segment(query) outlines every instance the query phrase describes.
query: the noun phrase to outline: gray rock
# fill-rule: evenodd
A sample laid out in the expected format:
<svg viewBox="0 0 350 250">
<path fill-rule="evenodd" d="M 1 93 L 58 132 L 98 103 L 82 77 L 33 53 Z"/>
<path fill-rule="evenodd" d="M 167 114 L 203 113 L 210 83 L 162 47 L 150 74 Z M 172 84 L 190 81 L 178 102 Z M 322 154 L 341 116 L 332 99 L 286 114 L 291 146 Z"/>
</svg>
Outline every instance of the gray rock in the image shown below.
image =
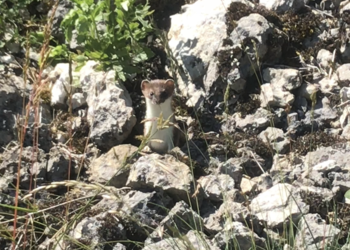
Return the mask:
<svg viewBox="0 0 350 250">
<path fill-rule="evenodd" d="M 15 57 L 12 55 L 8 54 L 6 55 L 1 55 L 0 58 L 0 62 L 6 64 L 15 63 L 16 61 Z"/>
<path fill-rule="evenodd" d="M 310 101 L 312 101 L 312 96 L 316 94 L 319 90 L 320 88 L 318 84 L 314 84 L 306 83 L 304 85 L 303 83 L 299 89 L 298 94 L 298 95 Z"/>
<path fill-rule="evenodd" d="M 123 244 L 119 243 L 117 243 L 113 248 L 112 250 L 127 250 L 127 249 Z"/>
<path fill-rule="evenodd" d="M 287 105 L 291 105 L 294 101 L 294 95 L 289 92 L 284 90 L 284 89 L 277 85 L 273 85 L 268 83 L 261 85 L 261 92 L 260 96 L 261 106 L 264 107 L 286 107 Z"/>
<path fill-rule="evenodd" d="M 238 186 L 241 181 L 242 177 L 242 170 L 243 170 L 242 166 L 240 166 L 239 158 L 231 158 L 229 159 L 223 163 L 220 163 L 217 169 L 217 173 L 220 174 L 226 174 L 233 178 L 236 187 Z"/>
<path fill-rule="evenodd" d="M 177 79 L 177 83 L 182 95 L 188 98 L 186 105 L 192 107 L 200 108 L 205 97 L 210 94 L 210 90 L 214 82 L 218 79 L 219 75 L 217 67 L 217 62 L 214 55 L 220 47 L 223 39 L 226 35 L 225 14 L 227 10 L 226 8 L 233 0 L 225 0 L 221 2 L 206 0 L 202 0 L 189 5 L 184 5 L 181 13 L 171 16 L 171 26 L 168 33 L 169 39 L 169 47 L 172 53 L 179 65 L 180 69 L 173 77 Z M 249 2 L 242 0 L 242 2 L 249 4 Z"/>
<path fill-rule="evenodd" d="M 332 171 L 336 171 L 340 170 L 340 167 L 338 166 L 336 161 L 331 159 L 332 160 L 327 160 L 319 163 L 313 166 L 312 168 L 315 172 L 316 171 L 327 174 L 327 173 Z"/>
<path fill-rule="evenodd" d="M 335 145 L 332 147 L 321 147 L 316 150 L 317 151 L 309 152 L 305 157 L 308 162 L 309 167 L 310 166 L 315 166 L 319 164 L 327 161 L 328 163 L 332 163 L 331 168 L 333 168 L 332 165 L 337 166 L 336 169 L 338 169 L 338 167 L 343 171 L 349 171 L 350 169 L 350 163 L 348 159 L 349 159 L 350 155 L 350 147 L 345 144 L 340 143 L 339 145 Z M 335 162 L 330 162 L 330 160 L 332 160 Z"/>
<path fill-rule="evenodd" d="M 270 125 L 271 120 L 275 120 L 274 115 L 269 111 L 265 109 L 261 108 L 259 108 L 254 114 L 245 116 L 244 118 L 241 118 L 240 114 L 235 114 L 226 120 L 226 121 L 222 128 L 224 132 L 232 133 L 236 131 L 236 130 L 240 130 L 246 132 L 252 132 L 257 133 L 266 128 Z"/>
<path fill-rule="evenodd" d="M 123 225 L 116 220 L 111 214 L 105 212 L 92 217 L 87 217 L 83 219 L 79 222 L 71 232 L 70 235 L 72 237 L 76 240 L 89 242 L 90 249 L 103 250 L 106 243 L 112 240 L 114 241 L 121 240 L 126 240 L 126 232 Z"/>
<path fill-rule="evenodd" d="M 196 229 L 201 230 L 203 223 L 202 218 L 187 205 L 184 201 L 176 202 L 176 205 L 170 210 L 168 215 L 161 221 L 159 225 L 149 236 L 145 241 L 145 245 L 147 245 L 158 242 L 162 239 L 163 235 L 168 237 L 172 237 L 186 234 L 188 231 Z"/>
<path fill-rule="evenodd" d="M 14 140 L 18 140 L 18 136 L 17 125 L 18 121 L 17 116 L 21 117 L 22 114 L 23 98 L 27 98 L 31 89 L 31 85 L 29 84 L 26 85 L 26 89 L 24 89 L 24 82 L 22 77 L 18 77 L 13 75 L 8 76 L 0 75 L 0 133 L 0 152 L 3 151 L 2 147 L 5 147 L 10 141 Z"/>
<path fill-rule="evenodd" d="M 92 207 L 92 211 L 112 211 L 118 214 L 118 217 L 125 223 L 132 227 L 134 231 L 137 235 L 147 237 L 151 232 L 152 234 L 152 229 L 156 228 L 159 224 L 165 217 L 168 213 L 167 208 L 174 205 L 170 197 L 152 192 L 147 193 L 138 191 L 131 191 L 126 194 L 122 195 L 121 199 L 113 199 L 105 197 L 98 203 Z M 120 196 L 120 192 L 115 195 Z"/>
<path fill-rule="evenodd" d="M 278 86 L 289 91 L 297 88 L 301 86 L 302 80 L 299 71 L 295 69 L 281 69 L 271 68 L 267 68 L 263 70 L 263 77 L 264 81 L 270 83 L 271 85 Z"/>
<path fill-rule="evenodd" d="M 87 104 L 86 102 L 86 98 L 83 93 L 74 93 L 72 96 L 72 109 L 74 110 L 78 108 L 80 108 L 86 105 Z M 66 104 L 69 105 L 68 103 Z M 68 100 L 66 101 L 68 102 Z"/>
<path fill-rule="evenodd" d="M 339 96 L 340 94 L 341 102 L 344 103 L 350 100 L 350 87 L 343 87 L 340 91 Z"/>
<path fill-rule="evenodd" d="M 280 129 L 272 127 L 268 127 L 268 128 L 260 133 L 258 137 L 264 142 L 270 145 L 277 153 L 282 154 L 288 153 L 290 149 L 290 139 L 287 137 L 285 137 L 282 129 Z"/>
<path fill-rule="evenodd" d="M 305 5 L 305 1 L 303 0 L 260 0 L 260 2 L 259 3 L 268 9 L 274 11 L 279 14 L 282 14 L 288 11 L 291 11 L 296 12 Z"/>
<path fill-rule="evenodd" d="M 227 249 L 235 249 L 248 250 L 253 248 L 257 248 L 261 247 L 261 248 L 266 250 L 265 239 L 261 238 L 256 234 L 252 232 L 240 222 L 231 222 L 226 224 L 224 229 L 215 236 L 213 240 L 213 244 L 218 247 L 222 250 Z"/>
<path fill-rule="evenodd" d="M 326 223 L 319 214 L 308 214 L 303 216 L 298 225 L 298 229 L 295 240 L 295 245 L 297 249 L 306 249 L 315 250 L 327 248 L 327 246 L 332 245 L 338 238 L 340 230 L 332 225 L 326 225 Z"/>
<path fill-rule="evenodd" d="M 13 174 L 8 172 L 4 172 L 6 173 L 4 175 L 2 170 L 1 169 L 1 165 L 0 167 L 0 171 L 2 176 L 0 178 L 0 192 L 3 193 L 7 192 L 10 184 L 12 183 L 14 178 L 13 179 Z"/>
<path fill-rule="evenodd" d="M 339 187 L 342 192 L 345 192 L 350 189 L 350 174 L 348 173 L 334 173 L 334 179 L 332 183 L 332 186 L 335 187 Z"/>
<path fill-rule="evenodd" d="M 74 157 L 66 147 L 62 145 L 62 146 L 58 145 L 51 148 L 49 153 L 49 157 L 47 165 L 47 180 L 51 182 L 58 181 L 60 181 L 70 179 L 77 173 L 81 162 L 80 159 Z M 69 155 L 71 154 L 71 160 L 69 156 Z M 68 176 L 70 172 L 71 176 Z"/>
<path fill-rule="evenodd" d="M 230 195 L 226 195 L 223 204 L 215 212 L 204 218 L 204 224 L 207 229 L 211 234 L 215 234 L 221 232 L 225 228 L 225 224 L 230 223 L 233 221 L 237 221 L 246 224 L 250 227 L 254 228 L 255 232 L 259 231 L 260 227 L 259 222 L 256 216 L 251 215 L 250 211 L 243 204 L 236 202 L 236 198 Z"/>
<path fill-rule="evenodd" d="M 80 81 L 84 92 L 87 96 L 88 112 L 87 118 L 91 127 L 90 139 L 100 148 L 104 150 L 108 150 L 112 147 L 121 143 L 128 137 L 136 123 L 136 118 L 132 106 L 132 101 L 127 91 L 123 85 L 115 81 L 115 71 L 101 72 L 94 71 L 95 63 L 93 62 L 89 62 L 80 70 Z"/>
<path fill-rule="evenodd" d="M 255 193 L 265 192 L 266 190 L 270 189 L 273 185 L 273 181 L 271 177 L 268 173 L 265 173 L 261 175 L 253 178 L 252 177 L 251 182 L 256 183 Z"/>
<path fill-rule="evenodd" d="M 335 79 L 340 87 L 348 87 L 350 83 L 350 63 L 349 63 L 341 65 L 338 69 L 337 67 L 337 69 L 334 75 L 333 74 L 333 79 Z"/>
<path fill-rule="evenodd" d="M 269 22 L 262 16 L 258 14 L 254 13 L 246 16 L 237 21 L 237 25 L 230 35 L 230 39 L 232 40 L 234 46 L 240 45 L 244 44 L 244 56 L 238 60 L 239 62 L 239 73 L 240 79 L 245 80 L 249 76 L 253 76 L 258 68 L 258 61 L 262 59 L 269 51 L 267 44 L 268 37 L 272 34 L 273 30 Z M 278 53 L 270 53 L 271 55 L 269 58 L 270 61 L 279 60 L 280 54 Z M 245 88 L 249 88 L 248 84 Z"/>
<path fill-rule="evenodd" d="M 197 182 L 202 188 L 204 192 L 205 198 L 206 198 L 213 201 L 222 201 L 225 194 L 227 192 L 234 189 L 235 185 L 234 181 L 229 175 L 225 174 L 220 174 L 216 176 L 214 175 L 210 175 L 199 178 Z"/>
<path fill-rule="evenodd" d="M 250 45 L 248 48 L 248 53 L 252 53 L 250 54 L 254 56 L 251 58 L 255 58 L 257 53 L 259 58 L 263 58 L 266 53 L 267 53 L 268 49 L 266 42 L 268 38 L 268 35 L 272 33 L 272 27 L 266 19 L 262 16 L 258 14 L 254 13 L 240 19 L 237 23 L 237 25 L 230 35 L 230 37 L 234 44 L 240 44 L 244 41 L 248 41 L 253 39 L 256 43 L 256 46 Z"/>
<path fill-rule="evenodd" d="M 343 129 L 343 131 L 341 135 L 342 137 L 343 138 L 347 140 L 350 140 L 350 124 L 347 124 Z"/>
<path fill-rule="evenodd" d="M 183 163 L 178 161 L 171 155 L 150 154 L 139 158 L 131 167 L 129 176 L 126 185 L 134 189 L 150 189 L 163 190 L 176 199 L 187 200 L 188 194 L 191 190 L 192 176 L 189 167 Z"/>
<path fill-rule="evenodd" d="M 301 173 L 303 159 L 302 161 L 300 157 L 293 153 L 291 153 L 287 155 L 275 154 L 273 158 L 273 162 L 272 166 L 270 170 L 270 174 L 273 176 L 278 175 L 284 175 L 286 176 L 294 170 L 299 168 Z"/>
<path fill-rule="evenodd" d="M 243 194 L 250 194 L 254 192 L 257 186 L 257 183 L 252 181 L 250 178 L 243 177 L 240 184 L 240 189 L 241 189 Z"/>
<path fill-rule="evenodd" d="M 162 250 L 174 249 L 181 250 L 185 250 L 189 249 L 186 247 L 188 247 L 184 241 L 178 238 L 167 238 L 165 239 L 164 239 L 155 243 L 152 243 L 145 246 L 142 250 L 155 250 L 153 249 Z"/>
<path fill-rule="evenodd" d="M 319 66 L 319 67 L 328 72 L 331 66 L 332 66 L 331 64 L 333 60 L 333 54 L 329 51 L 325 49 L 320 49 L 317 55 L 317 59 L 316 59 Z"/>
<path fill-rule="evenodd" d="M 100 183 L 104 185 L 108 185 L 113 186 L 119 188 L 124 187 L 127 181 L 129 173 L 129 168 L 127 164 L 123 161 L 137 151 L 137 147 L 127 144 L 122 144 L 114 147 L 107 152 L 91 162 L 88 172 L 89 177 L 89 181 Z"/>
<path fill-rule="evenodd" d="M 306 124 L 315 126 L 322 126 L 328 124 L 329 124 L 333 121 L 338 118 L 337 112 L 332 108 L 330 107 L 330 103 L 329 98 L 325 97 L 321 100 L 318 100 L 314 108 L 314 109 L 308 111 L 305 115 L 307 117 L 302 121 Z"/>
<path fill-rule="evenodd" d="M 39 185 L 46 181 L 47 169 L 47 161 L 46 156 L 43 150 L 39 149 L 36 150 L 32 147 L 28 146 L 28 147 L 23 148 L 21 159 L 20 187 L 27 189 L 34 189 L 34 184 Z M 0 173 L 4 181 L 3 185 L 10 181 L 14 183 L 17 178 L 18 161 L 19 159 L 20 149 L 19 145 L 14 147 L 10 148 L 3 153 L 1 157 L 0 169 Z"/>
<path fill-rule="evenodd" d="M 55 12 L 52 24 L 52 28 L 51 35 L 53 36 L 61 42 L 63 42 L 65 41 L 64 36 L 65 38 L 63 31 L 60 26 L 61 23 L 64 18 L 68 13 L 73 7 L 73 5 L 71 1 L 69 0 L 61 0 L 59 3 L 57 8 Z M 48 16 L 51 16 L 52 14 L 53 9 L 51 9 L 48 14 Z"/>
<path fill-rule="evenodd" d="M 281 228 L 284 223 L 289 224 L 290 222 L 297 223 L 302 215 L 308 212 L 309 208 L 301 199 L 295 187 L 289 184 L 277 184 L 271 188 L 255 197 L 249 206 L 252 214 L 257 216 L 260 220 L 270 228 Z"/>
<path fill-rule="evenodd" d="M 209 250 L 207 249 L 214 250 L 218 250 L 220 249 L 215 246 L 213 246 L 211 242 L 204 233 L 200 232 L 201 231 L 190 230 L 186 235 L 186 242 L 190 247 L 190 249 L 203 250 Z"/>
</svg>

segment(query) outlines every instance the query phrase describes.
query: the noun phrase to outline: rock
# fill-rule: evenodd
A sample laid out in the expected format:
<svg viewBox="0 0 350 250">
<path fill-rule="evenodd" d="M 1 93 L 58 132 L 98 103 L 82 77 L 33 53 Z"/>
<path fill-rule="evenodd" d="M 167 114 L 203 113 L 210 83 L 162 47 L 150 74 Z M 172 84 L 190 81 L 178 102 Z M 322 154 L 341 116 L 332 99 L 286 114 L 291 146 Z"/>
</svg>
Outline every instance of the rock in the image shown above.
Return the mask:
<svg viewBox="0 0 350 250">
<path fill-rule="evenodd" d="M 349 63 L 341 65 L 338 69 L 337 67 L 337 69 L 334 75 L 333 74 L 333 79 L 335 79 L 340 87 L 348 87 L 350 84 L 350 63 Z"/>
<path fill-rule="evenodd" d="M 15 57 L 13 55 L 7 54 L 8 55 L 4 55 L 0 56 L 0 62 L 5 64 L 9 64 L 17 62 L 16 61 Z"/>
<path fill-rule="evenodd" d="M 126 233 L 123 225 L 110 214 L 105 212 L 92 217 L 87 217 L 81 220 L 71 232 L 69 235 L 78 241 L 85 241 L 89 242 L 89 248 L 99 250 L 103 250 L 107 242 L 114 241 L 127 240 Z"/>
<path fill-rule="evenodd" d="M 325 77 L 318 81 L 319 88 L 320 86 L 320 91 L 325 94 L 334 93 L 336 89 L 340 88 L 339 87 L 336 79 L 327 77 Z"/>
<path fill-rule="evenodd" d="M 327 161 L 327 164 L 331 163 L 332 165 L 330 167 L 334 166 L 334 168 L 338 169 L 338 167 L 343 171 L 349 171 L 350 169 L 350 162 L 348 161 L 350 153 L 350 147 L 345 144 L 340 143 L 339 145 L 336 145 L 328 147 L 319 147 L 316 151 L 310 152 L 304 157 L 308 160 L 307 161 L 309 166 L 315 166 L 323 162 Z M 330 162 L 330 160 L 332 160 L 335 162 Z"/>
<path fill-rule="evenodd" d="M 254 183 L 256 183 L 256 189 L 253 191 L 256 193 L 264 192 L 269 189 L 273 186 L 273 182 L 271 176 L 267 173 L 265 173 L 261 175 L 253 178 L 250 180 Z"/>
<path fill-rule="evenodd" d="M 161 221 L 159 225 L 149 236 L 145 242 L 145 246 L 153 243 L 158 242 L 162 239 L 163 235 L 169 237 L 186 234 L 190 230 L 196 229 L 200 230 L 203 224 L 202 218 L 189 207 L 184 201 L 181 201 L 176 203 L 174 207 L 170 210 L 168 215 Z"/>
<path fill-rule="evenodd" d="M 173 77 L 177 79 L 177 83 L 182 95 L 188 98 L 186 105 L 190 107 L 200 108 L 206 95 L 210 95 L 210 90 L 214 82 L 218 79 L 219 75 L 217 67 L 217 62 L 214 55 L 222 44 L 222 40 L 226 35 L 225 15 L 227 11 L 226 7 L 233 1 L 231 0 L 225 0 L 222 2 L 207 0 L 201 0 L 189 5 L 184 6 L 181 13 L 171 16 L 171 26 L 168 33 L 169 41 L 169 47 L 175 59 L 178 63 L 181 69 Z M 243 2 L 249 4 L 247 0 Z"/>
<path fill-rule="evenodd" d="M 107 152 L 91 162 L 90 167 L 88 171 L 89 181 L 100 183 L 104 185 L 109 185 L 118 188 L 124 187 L 127 181 L 128 177 L 130 171 L 125 161 L 124 165 L 124 160 L 128 157 L 132 155 L 137 151 L 137 147 L 133 146 L 129 144 L 122 144 L 114 147 Z"/>
<path fill-rule="evenodd" d="M 347 140 L 350 140 L 350 124 L 347 124 L 343 129 L 343 131 L 341 135 L 342 137 L 343 138 Z"/>
<path fill-rule="evenodd" d="M 47 154 L 52 146 L 51 127 L 53 118 L 51 112 L 49 105 L 45 104 L 46 103 L 42 103 L 38 106 L 37 110 L 32 107 L 30 108 L 30 112 L 28 120 L 28 125 L 26 130 L 26 134 L 24 140 L 24 146 L 33 146 L 34 137 L 38 142 L 38 147 L 43 149 Z M 36 127 L 36 123 L 38 120 L 37 129 Z M 21 119 L 25 119 L 24 117 Z M 37 134 L 36 129 L 38 132 Z"/>
<path fill-rule="evenodd" d="M 341 102 L 344 103 L 350 100 L 350 87 L 343 87 L 340 91 L 339 96 L 340 94 Z"/>
<path fill-rule="evenodd" d="M 240 184 L 240 189 L 241 189 L 243 194 L 248 194 L 253 193 L 257 186 L 257 183 L 248 178 L 244 177 L 243 177 Z"/>
<path fill-rule="evenodd" d="M 186 241 L 189 246 L 190 244 L 190 248 L 198 250 L 207 250 L 209 249 L 214 250 L 218 250 L 220 249 L 212 245 L 211 241 L 207 238 L 205 234 L 199 231 L 191 230 L 186 234 Z"/>
<path fill-rule="evenodd" d="M 239 84 L 244 83 L 246 89 L 247 88 L 251 87 L 245 83 L 246 78 L 254 75 L 256 71 L 259 67 L 257 62 L 266 56 L 265 55 L 269 54 L 268 59 L 270 61 L 278 61 L 280 57 L 280 53 L 276 52 L 280 50 L 279 45 L 274 48 L 269 48 L 267 45 L 268 38 L 272 35 L 273 31 L 272 25 L 262 16 L 259 14 L 254 13 L 247 16 L 243 17 L 237 21 L 234 29 L 229 36 L 232 41 L 233 46 L 240 46 L 244 45 L 244 52 L 242 57 L 234 63 L 234 67 L 238 68 L 238 74 L 236 74 L 235 81 Z"/>
<path fill-rule="evenodd" d="M 290 0 L 292 1 L 284 0 L 260 0 L 259 4 L 262 5 L 268 9 L 274 11 L 279 14 L 282 14 L 288 11 L 296 12 L 306 5 L 304 0 Z"/>
<path fill-rule="evenodd" d="M 73 110 L 83 107 L 87 104 L 86 99 L 86 98 L 83 93 L 74 93 L 72 96 L 72 110 Z M 69 103 L 68 104 L 69 100 L 67 100 L 67 106 L 71 105 Z"/>
<path fill-rule="evenodd" d="M 117 243 L 113 248 L 112 250 L 127 250 L 127 249 L 123 244 L 119 243 Z"/>
<path fill-rule="evenodd" d="M 182 250 L 188 250 L 187 245 L 185 242 L 178 238 L 167 238 L 158 242 L 146 245 L 142 250 L 154 250 L 152 249 L 163 250 L 173 249 Z"/>
<path fill-rule="evenodd" d="M 313 84 L 305 83 L 307 84 L 302 84 L 298 92 L 299 96 L 300 96 L 310 101 L 312 101 L 312 96 L 313 96 L 318 92 L 319 88 L 320 88 L 318 84 Z"/>
<path fill-rule="evenodd" d="M 261 93 L 260 95 L 261 107 L 286 107 L 287 105 L 291 105 L 294 101 L 294 95 L 287 91 L 285 91 L 279 86 L 267 83 L 262 85 L 261 86 Z"/>
<path fill-rule="evenodd" d="M 350 189 L 350 174 L 348 173 L 334 173 L 334 179 L 332 183 L 332 186 L 335 187 L 339 187 L 341 191 L 341 192 L 345 192 Z"/>
<path fill-rule="evenodd" d="M 55 37 L 56 39 L 62 43 L 64 43 L 65 39 L 65 37 L 63 31 L 60 26 L 62 21 L 64 18 L 73 7 L 73 3 L 69 0 L 61 0 L 59 3 L 57 8 L 54 14 L 54 18 L 53 18 L 51 35 Z M 53 9 L 51 9 L 48 14 L 49 18 L 52 14 Z"/>
<path fill-rule="evenodd" d="M 256 234 L 252 232 L 240 222 L 229 222 L 231 223 L 226 223 L 225 228 L 215 236 L 213 240 L 213 244 L 218 247 L 222 250 L 227 249 L 234 249 L 238 247 L 242 250 L 248 250 L 253 248 L 257 248 L 261 247 L 262 249 L 266 249 L 267 247 L 265 244 L 265 239 L 261 238 Z"/>
<path fill-rule="evenodd" d="M 321 162 L 313 166 L 312 169 L 319 172 L 327 174 L 328 173 L 334 171 L 339 171 L 340 169 L 340 168 L 335 160 L 328 160 Z"/>
<path fill-rule="evenodd" d="M 299 169 L 299 175 L 301 174 L 303 165 L 303 161 L 300 157 L 293 153 L 289 153 L 291 154 L 285 155 L 275 154 L 273 158 L 273 163 L 271 169 L 270 168 L 270 173 L 273 178 L 277 177 L 281 177 L 282 180 L 290 174 L 291 172 Z"/>
<path fill-rule="evenodd" d="M 30 146 L 23 148 L 21 159 L 20 184 L 20 188 L 31 189 L 35 188 L 34 183 L 36 183 L 36 185 L 40 185 L 46 181 L 47 169 L 47 161 L 46 156 L 43 150 L 39 149 L 35 149 Z M 20 146 L 15 146 L 5 151 L 1 157 L 0 169 L 0 173 L 4 182 L 3 185 L 7 183 L 10 179 L 14 184 L 17 179 L 17 173 L 20 150 Z"/>
<path fill-rule="evenodd" d="M 325 49 L 322 49 L 318 51 L 317 55 L 317 59 L 316 59 L 319 66 L 319 67 L 328 72 L 329 70 L 332 66 L 333 58 L 333 54 L 329 51 Z"/>
<path fill-rule="evenodd" d="M 124 224 L 128 224 L 139 237 L 147 237 L 152 231 L 152 229 L 156 228 L 159 224 L 168 214 L 167 208 L 174 206 L 174 204 L 170 198 L 164 195 L 158 194 L 155 192 L 150 192 L 130 191 L 119 199 L 108 198 L 106 194 L 101 201 L 92 207 L 92 211 L 107 211 L 118 214 L 118 218 L 122 220 Z M 120 197 L 120 192 L 116 194 Z"/>
<path fill-rule="evenodd" d="M 108 150 L 114 146 L 121 144 L 129 135 L 137 121 L 132 106 L 132 101 L 128 93 L 123 84 L 115 81 L 115 71 L 112 70 L 107 72 L 94 71 L 95 63 L 93 62 L 89 62 L 80 70 L 80 80 L 83 91 L 87 95 L 88 113 L 87 118 L 91 127 L 90 130 L 90 139 L 101 149 Z"/>
<path fill-rule="evenodd" d="M 189 167 L 183 163 L 179 162 L 172 155 L 166 155 L 152 154 L 150 155 L 142 156 L 131 166 L 130 173 L 126 185 L 134 189 L 142 189 L 163 190 L 176 199 L 187 200 L 188 194 L 191 190 L 192 176 Z"/>
<path fill-rule="evenodd" d="M 73 177 L 78 173 L 80 164 L 81 163 L 81 159 L 73 157 L 73 155 L 66 147 L 62 146 L 55 146 L 50 149 L 48 162 L 47 163 L 47 180 L 51 182 L 67 180 L 74 179 Z M 71 160 L 69 155 L 71 154 Z M 69 176 L 69 172 L 70 174 L 72 176 Z"/>
<path fill-rule="evenodd" d="M 327 216 L 327 215 L 329 211 L 329 207 L 332 202 L 336 200 L 340 197 L 340 189 L 336 190 L 337 189 L 331 190 L 327 188 L 319 187 L 317 187 L 308 185 L 304 185 L 300 184 L 299 187 L 300 193 L 303 199 L 306 203 L 310 205 L 310 212 L 316 212 L 316 211 L 323 216 Z M 295 181 L 294 184 L 298 185 Z"/>
<path fill-rule="evenodd" d="M 281 69 L 271 68 L 267 68 L 263 70 L 263 77 L 264 81 L 270 83 L 271 85 L 278 86 L 289 91 L 297 88 L 301 86 L 302 80 L 299 71 L 295 69 Z"/>
<path fill-rule="evenodd" d="M 255 197 L 249 206 L 252 214 L 257 216 L 268 228 L 281 228 L 284 223 L 289 224 L 290 220 L 294 223 L 298 222 L 301 216 L 309 211 L 309 207 L 301 200 L 300 196 L 297 191 L 292 185 L 288 184 L 277 184 L 271 188 Z"/>
<path fill-rule="evenodd" d="M 220 163 L 217 169 L 217 174 L 226 174 L 233 178 L 236 187 L 237 187 L 241 181 L 242 177 L 242 170 L 243 170 L 242 166 L 239 165 L 239 158 L 231 158 L 229 159 L 223 163 Z"/>
<path fill-rule="evenodd" d="M 319 214 L 308 214 L 303 216 L 298 225 L 298 229 L 295 240 L 295 244 L 297 249 L 307 249 L 314 250 L 321 249 L 333 244 L 338 238 L 340 230 L 332 225 L 326 225 L 325 221 L 321 217 Z"/>
<path fill-rule="evenodd" d="M 0 192 L 2 193 L 6 193 L 8 190 L 9 186 L 13 181 L 13 174 L 8 172 L 5 172 L 5 174 L 3 174 L 2 168 L 0 165 L 0 171 L 2 175 L 0 178 Z"/>
<path fill-rule="evenodd" d="M 330 103 L 329 98 L 325 97 L 322 99 L 318 100 L 316 104 L 313 109 L 308 111 L 305 115 L 306 116 L 303 120 L 304 123 L 314 127 L 314 129 L 318 127 L 321 127 L 325 125 L 329 124 L 333 121 L 338 118 L 337 112 L 332 108 L 330 107 Z"/>
<path fill-rule="evenodd" d="M 254 13 L 240 19 L 237 23 L 237 25 L 230 35 L 230 37 L 234 44 L 239 44 L 243 41 L 247 41 L 253 39 L 256 43 L 255 49 L 251 44 L 247 49 L 248 53 L 254 54 L 253 59 L 257 53 L 259 58 L 263 58 L 266 53 L 267 53 L 268 49 L 266 43 L 268 37 L 272 32 L 272 28 L 268 21 L 262 16 L 258 14 Z"/>
<path fill-rule="evenodd" d="M 234 189 L 235 184 L 233 179 L 228 175 L 224 174 L 220 174 L 216 176 L 214 175 L 210 175 L 202 177 L 198 180 L 198 184 L 201 186 L 204 191 L 205 198 L 206 198 L 213 201 L 222 201 L 224 196 L 226 192 L 231 190 Z"/>
<path fill-rule="evenodd" d="M 69 68 L 69 64 L 67 63 L 61 63 L 56 65 L 54 71 L 49 73 L 49 79 L 55 80 L 53 79 L 58 78 L 54 83 L 52 88 L 51 91 L 51 106 L 61 108 L 65 107 L 68 96 L 70 93 L 74 94 L 75 88 L 70 83 Z M 73 73 L 74 71 L 74 76 L 73 77 L 77 75 L 77 74 L 74 70 L 74 68 L 72 68 L 72 75 Z M 73 78 L 72 81 L 73 83 Z"/>
<path fill-rule="evenodd" d="M 285 137 L 282 129 L 280 129 L 272 127 L 268 127 L 265 131 L 263 131 L 259 134 L 259 138 L 264 142 L 270 145 L 277 153 L 282 154 L 288 153 L 290 149 L 290 142 L 289 138 Z"/>
<path fill-rule="evenodd" d="M 261 228 L 258 221 L 257 217 L 251 215 L 250 211 L 243 204 L 236 202 L 234 197 L 230 196 L 225 196 L 223 204 L 215 212 L 204 218 L 204 224 L 207 229 L 211 234 L 215 234 L 221 232 L 225 227 L 225 225 L 230 223 L 234 221 L 240 222 L 244 224 L 247 224 L 249 228 L 254 228 L 255 232 L 259 232 Z"/>
<path fill-rule="evenodd" d="M 224 132 L 231 133 L 236 132 L 234 131 L 239 130 L 245 132 L 249 132 L 258 133 L 262 130 L 270 125 L 271 119 L 275 120 L 273 114 L 269 111 L 265 109 L 261 108 L 258 108 L 255 113 L 251 115 L 248 115 L 243 118 L 238 114 L 235 114 L 226 120 L 226 121 L 222 128 Z"/>
<path fill-rule="evenodd" d="M 4 147 L 12 140 L 18 140 L 17 125 L 18 121 L 17 117 L 22 115 L 23 99 L 28 97 L 31 89 L 31 85 L 29 84 L 26 85 L 26 89 L 24 89 L 24 82 L 22 77 L 18 77 L 13 75 L 8 76 L 0 75 L 0 139 L 0 152 L 2 152 Z"/>
</svg>

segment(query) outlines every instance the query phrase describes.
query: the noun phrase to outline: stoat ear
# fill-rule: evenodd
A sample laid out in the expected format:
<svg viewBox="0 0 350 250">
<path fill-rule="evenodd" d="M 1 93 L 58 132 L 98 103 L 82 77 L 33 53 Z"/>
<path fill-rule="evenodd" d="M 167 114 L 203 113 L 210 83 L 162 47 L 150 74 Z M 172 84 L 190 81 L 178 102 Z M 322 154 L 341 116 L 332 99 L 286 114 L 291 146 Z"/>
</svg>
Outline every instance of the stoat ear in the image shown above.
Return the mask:
<svg viewBox="0 0 350 250">
<path fill-rule="evenodd" d="M 169 89 L 174 90 L 175 86 L 174 80 L 170 79 L 167 79 L 165 83 Z"/>
<path fill-rule="evenodd" d="M 143 80 L 141 83 L 141 90 L 143 91 L 145 89 L 148 84 L 149 84 L 151 83 L 147 80 Z"/>
</svg>

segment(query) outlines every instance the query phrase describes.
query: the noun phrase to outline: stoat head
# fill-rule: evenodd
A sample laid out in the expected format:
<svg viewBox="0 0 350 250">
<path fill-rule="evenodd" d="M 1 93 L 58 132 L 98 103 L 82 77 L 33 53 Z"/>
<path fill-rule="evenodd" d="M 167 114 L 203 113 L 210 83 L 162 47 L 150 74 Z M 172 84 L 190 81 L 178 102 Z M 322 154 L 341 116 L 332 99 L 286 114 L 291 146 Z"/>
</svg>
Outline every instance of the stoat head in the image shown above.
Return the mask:
<svg viewBox="0 0 350 250">
<path fill-rule="evenodd" d="M 141 89 L 144 96 L 150 100 L 153 104 L 157 104 L 158 105 L 163 103 L 169 98 L 171 98 L 174 91 L 174 81 L 170 79 L 166 80 L 160 80 L 159 79 L 155 80 L 147 81 L 149 80 L 143 80 L 141 83 Z"/>
</svg>

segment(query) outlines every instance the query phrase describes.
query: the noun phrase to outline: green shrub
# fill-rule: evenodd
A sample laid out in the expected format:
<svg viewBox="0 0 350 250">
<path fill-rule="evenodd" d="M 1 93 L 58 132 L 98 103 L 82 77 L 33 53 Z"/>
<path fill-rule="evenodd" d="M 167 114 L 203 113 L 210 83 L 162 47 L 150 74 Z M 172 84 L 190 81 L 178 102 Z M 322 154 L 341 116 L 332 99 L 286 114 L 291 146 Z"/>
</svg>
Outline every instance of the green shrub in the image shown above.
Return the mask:
<svg viewBox="0 0 350 250">
<path fill-rule="evenodd" d="M 66 16 L 60 25 L 64 30 L 67 41 L 72 41 L 74 29 L 77 33 L 76 42 L 84 48 L 79 58 L 86 58 L 99 61 L 104 69 L 109 69 L 113 68 L 116 72 L 119 79 L 126 80 L 126 74 L 130 74 L 139 72 L 138 64 L 146 60 L 152 56 L 152 52 L 142 42 L 153 28 L 147 19 L 151 13 L 148 3 L 143 6 L 135 4 L 135 0 L 102 0 L 98 1 L 90 0 L 73 0 L 75 6 Z M 80 66 L 84 65 L 80 61 Z"/>
</svg>

